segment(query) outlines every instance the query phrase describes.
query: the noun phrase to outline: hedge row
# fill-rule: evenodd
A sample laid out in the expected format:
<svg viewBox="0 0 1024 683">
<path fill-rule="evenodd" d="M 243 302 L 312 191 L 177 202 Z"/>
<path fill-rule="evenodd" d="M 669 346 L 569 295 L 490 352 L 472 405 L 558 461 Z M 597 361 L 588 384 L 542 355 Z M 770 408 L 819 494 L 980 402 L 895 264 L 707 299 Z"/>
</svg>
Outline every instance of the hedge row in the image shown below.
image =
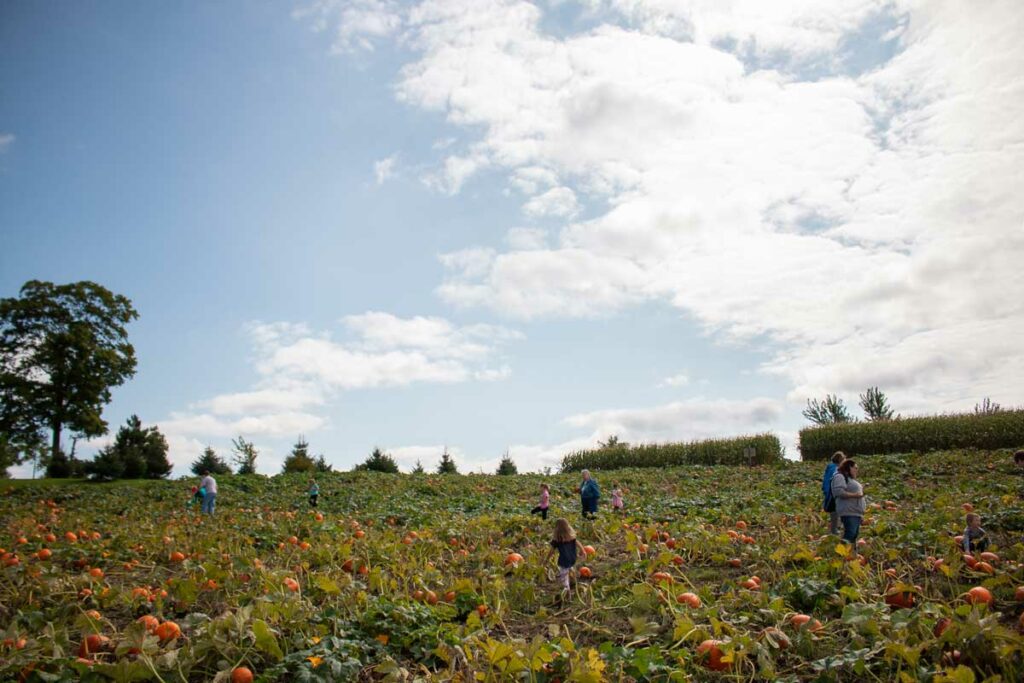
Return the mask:
<svg viewBox="0 0 1024 683">
<path fill-rule="evenodd" d="M 562 472 L 579 471 L 583 469 L 604 470 L 632 467 L 661 467 L 696 464 L 711 465 L 732 465 L 769 464 L 781 461 L 783 455 L 780 440 L 772 433 L 726 439 L 715 439 L 685 443 L 647 444 L 633 446 L 627 445 L 616 445 L 598 449 L 578 451 L 564 456 L 561 466 Z M 754 448 L 753 459 L 748 456 L 747 448 Z"/>
<path fill-rule="evenodd" d="M 799 447 L 802 460 L 824 460 L 830 458 L 835 451 L 842 451 L 849 456 L 917 452 L 963 448 L 992 449 L 1024 447 L 1024 410 L 1008 410 L 992 414 L 958 414 L 895 419 L 887 421 L 844 423 L 811 427 L 801 430 Z"/>
</svg>

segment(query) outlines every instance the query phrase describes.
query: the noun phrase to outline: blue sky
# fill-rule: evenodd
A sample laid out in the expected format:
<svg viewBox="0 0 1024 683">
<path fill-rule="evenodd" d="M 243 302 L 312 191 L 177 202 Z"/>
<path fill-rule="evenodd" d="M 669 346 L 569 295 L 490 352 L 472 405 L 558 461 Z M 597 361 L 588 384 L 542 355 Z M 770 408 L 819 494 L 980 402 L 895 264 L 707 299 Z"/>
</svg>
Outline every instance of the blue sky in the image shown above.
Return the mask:
<svg viewBox="0 0 1024 683">
<path fill-rule="evenodd" d="M 409 467 L 419 458 L 429 467 L 446 445 L 464 469 L 492 470 L 507 449 L 525 470 L 555 465 L 563 453 L 617 433 L 630 441 L 663 441 L 773 430 L 792 448 L 806 398 L 836 391 L 854 406 L 859 392 L 877 383 L 904 414 L 970 408 L 985 395 L 1006 405 L 1019 404 L 1024 365 L 1013 341 L 1023 330 L 1021 155 L 1020 80 L 1022 10 L 1008 1 L 970 12 L 926 2 L 736 3 L 726 12 L 717 3 L 446 1 L 410 3 L 352 0 L 345 2 L 5 4 L 0 11 L 0 293 L 12 297 L 26 280 L 93 280 L 132 298 L 141 316 L 129 331 L 140 361 L 136 377 L 117 391 L 105 415 L 113 429 L 133 412 L 168 434 L 178 475 L 207 443 L 227 455 L 233 435 L 257 442 L 261 471 L 273 472 L 299 433 L 339 468 L 350 468 L 380 445 Z"/>
</svg>

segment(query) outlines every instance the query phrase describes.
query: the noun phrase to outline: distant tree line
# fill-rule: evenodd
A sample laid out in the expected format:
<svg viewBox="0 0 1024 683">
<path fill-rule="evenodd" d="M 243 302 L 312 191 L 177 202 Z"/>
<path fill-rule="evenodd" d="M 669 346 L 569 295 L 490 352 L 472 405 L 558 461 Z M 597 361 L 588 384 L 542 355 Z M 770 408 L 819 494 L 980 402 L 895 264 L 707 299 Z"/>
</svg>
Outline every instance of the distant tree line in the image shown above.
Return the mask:
<svg viewBox="0 0 1024 683">
<path fill-rule="evenodd" d="M 100 449 L 92 459 L 85 462 L 74 457 L 78 440 L 103 436 L 109 431 L 101 413 L 111 399 L 111 390 L 134 376 L 137 364 L 134 347 L 128 342 L 127 325 L 139 317 L 130 299 L 88 280 L 62 285 L 34 280 L 24 283 L 18 297 L 0 298 L 0 476 L 6 476 L 7 467 L 28 462 L 51 478 L 86 477 L 99 480 L 167 478 L 172 471 L 167 440 L 156 426 L 144 427 L 138 415 L 132 415 L 118 431 L 112 443 Z M 282 464 L 282 473 L 323 473 L 333 470 L 322 454 L 313 456 L 305 439 L 301 435 Z M 256 475 L 259 450 L 241 435 L 233 441 L 232 462 L 238 475 Z M 208 445 L 190 467 L 193 473 L 231 474 L 232 466 Z M 394 458 L 377 447 L 356 470 L 397 473 L 399 469 Z M 445 447 L 436 468 L 436 474 L 459 474 L 455 460 Z M 518 470 L 506 451 L 496 473 L 515 474 Z M 64 450 L 64 436 L 70 436 L 71 451 Z M 424 473 L 419 460 L 412 473 Z"/>
<path fill-rule="evenodd" d="M 858 421 L 850 413 L 843 400 L 834 394 L 827 394 L 823 400 L 808 399 L 805 408 L 802 413 L 805 418 L 817 425 L 840 424 Z M 874 422 L 900 419 L 901 415 L 895 414 L 885 394 L 876 386 L 868 389 L 858 396 L 858 404 L 864 414 L 865 421 Z M 990 415 L 998 413 L 1002 410 L 1000 405 L 986 397 L 980 402 L 975 404 L 973 413 L 977 415 Z"/>
</svg>

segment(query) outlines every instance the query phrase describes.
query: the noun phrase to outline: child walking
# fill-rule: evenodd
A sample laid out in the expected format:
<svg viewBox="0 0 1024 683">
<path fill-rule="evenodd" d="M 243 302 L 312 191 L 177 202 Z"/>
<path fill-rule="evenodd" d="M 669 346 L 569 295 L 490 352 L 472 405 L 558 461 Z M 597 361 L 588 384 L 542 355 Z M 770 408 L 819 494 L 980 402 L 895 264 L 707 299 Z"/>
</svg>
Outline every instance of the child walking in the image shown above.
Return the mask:
<svg viewBox="0 0 1024 683">
<path fill-rule="evenodd" d="M 611 505 L 613 509 L 619 512 L 624 511 L 623 492 L 617 483 L 613 484 Z"/>
<path fill-rule="evenodd" d="M 985 531 L 981 526 L 981 518 L 979 514 L 971 512 L 966 515 L 966 519 L 967 527 L 964 532 L 963 537 L 963 549 L 965 553 L 977 552 L 983 552 L 987 549 L 989 542 Z"/>
<path fill-rule="evenodd" d="M 546 520 L 549 506 L 549 488 L 547 484 L 541 484 L 540 489 L 541 491 L 539 504 L 530 511 L 530 514 L 540 514 L 543 520 Z"/>
<path fill-rule="evenodd" d="M 308 491 L 310 505 L 315 508 L 318 504 L 319 488 L 317 481 L 315 479 L 311 479 L 310 487 Z"/>
<path fill-rule="evenodd" d="M 545 565 L 557 552 L 557 565 L 559 569 L 558 578 L 565 592 L 570 590 L 570 576 L 577 559 L 578 551 L 582 552 L 583 548 L 577 539 L 576 534 L 566 519 L 560 518 L 555 523 L 553 538 L 550 543 L 551 547 L 545 561 Z"/>
</svg>

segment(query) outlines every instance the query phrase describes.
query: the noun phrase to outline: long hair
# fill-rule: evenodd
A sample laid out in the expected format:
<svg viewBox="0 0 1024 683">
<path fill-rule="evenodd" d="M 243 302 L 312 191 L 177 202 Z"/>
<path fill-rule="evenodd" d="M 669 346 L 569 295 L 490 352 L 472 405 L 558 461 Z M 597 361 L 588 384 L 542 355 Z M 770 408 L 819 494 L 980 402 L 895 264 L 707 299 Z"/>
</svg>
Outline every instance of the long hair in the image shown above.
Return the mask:
<svg viewBox="0 0 1024 683">
<path fill-rule="evenodd" d="M 574 541 L 576 538 L 576 534 L 566 518 L 559 518 L 555 523 L 553 539 L 556 543 L 562 543 Z"/>
<path fill-rule="evenodd" d="M 851 476 L 851 470 L 856 464 L 853 459 L 848 459 L 843 461 L 838 470 L 845 478 L 849 479 Z"/>
</svg>

